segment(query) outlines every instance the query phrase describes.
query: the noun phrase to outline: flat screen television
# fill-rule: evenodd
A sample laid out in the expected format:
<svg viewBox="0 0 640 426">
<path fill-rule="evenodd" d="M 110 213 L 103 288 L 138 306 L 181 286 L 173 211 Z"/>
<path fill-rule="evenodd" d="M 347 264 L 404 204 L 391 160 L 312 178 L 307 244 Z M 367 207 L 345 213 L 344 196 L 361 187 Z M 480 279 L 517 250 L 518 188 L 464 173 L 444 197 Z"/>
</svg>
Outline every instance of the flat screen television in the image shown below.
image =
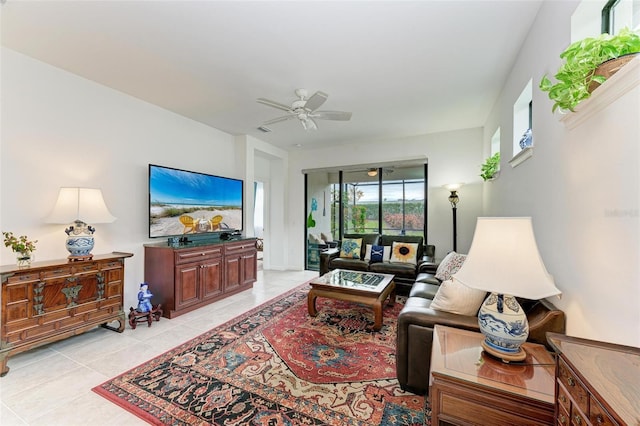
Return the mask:
<svg viewBox="0 0 640 426">
<path fill-rule="evenodd" d="M 160 237 L 189 236 L 195 234 L 213 234 L 224 232 L 241 231 L 243 227 L 243 180 L 149 164 L 149 238 Z"/>
</svg>

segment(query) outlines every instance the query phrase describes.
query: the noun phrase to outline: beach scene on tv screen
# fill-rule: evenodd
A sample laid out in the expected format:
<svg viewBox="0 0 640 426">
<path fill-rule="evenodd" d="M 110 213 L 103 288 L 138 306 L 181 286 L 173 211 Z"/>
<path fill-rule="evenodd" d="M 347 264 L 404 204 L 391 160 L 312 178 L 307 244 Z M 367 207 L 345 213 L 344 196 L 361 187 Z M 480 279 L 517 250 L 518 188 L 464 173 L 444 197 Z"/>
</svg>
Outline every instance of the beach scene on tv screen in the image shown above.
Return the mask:
<svg viewBox="0 0 640 426">
<path fill-rule="evenodd" d="M 150 237 L 159 237 L 175 235 L 230 231 L 242 229 L 242 181 L 209 175 L 159 167 L 151 167 L 149 179 L 150 203 Z"/>
</svg>

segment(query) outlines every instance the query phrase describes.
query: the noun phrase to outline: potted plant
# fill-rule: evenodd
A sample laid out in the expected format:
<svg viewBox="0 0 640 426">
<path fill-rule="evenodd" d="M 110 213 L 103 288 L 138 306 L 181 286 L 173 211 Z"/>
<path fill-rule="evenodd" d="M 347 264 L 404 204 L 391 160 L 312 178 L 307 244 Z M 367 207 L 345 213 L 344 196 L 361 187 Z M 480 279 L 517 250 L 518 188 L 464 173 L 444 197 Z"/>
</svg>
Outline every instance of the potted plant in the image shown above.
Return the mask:
<svg viewBox="0 0 640 426">
<path fill-rule="evenodd" d="M 17 262 L 18 266 L 29 266 L 32 259 L 32 253 L 36 248 L 35 244 L 38 240 L 29 241 L 27 236 L 22 236 L 18 237 L 14 236 L 12 232 L 2 232 L 4 239 L 4 243 L 5 247 L 10 247 L 17 256 Z"/>
<path fill-rule="evenodd" d="M 571 44 L 559 55 L 564 61 L 554 78 L 558 81 L 554 84 L 545 74 L 540 82 L 539 89 L 548 92 L 549 98 L 555 102 L 552 109 L 553 113 L 559 108 L 565 111 L 572 111 L 581 101 L 590 97 L 592 91 L 606 80 L 607 76 L 598 72 L 597 68 L 605 62 L 640 52 L 640 35 L 626 28 L 615 35 L 603 34 L 597 37 L 589 37 Z M 628 61 L 633 57 L 627 57 L 623 60 Z M 613 66 L 613 72 L 620 68 Z"/>
<path fill-rule="evenodd" d="M 483 179 L 485 181 L 492 179 L 498 171 L 500 162 L 500 152 L 496 152 L 495 154 L 485 160 L 485 163 L 481 167 L 481 173 L 480 175 Z"/>
</svg>

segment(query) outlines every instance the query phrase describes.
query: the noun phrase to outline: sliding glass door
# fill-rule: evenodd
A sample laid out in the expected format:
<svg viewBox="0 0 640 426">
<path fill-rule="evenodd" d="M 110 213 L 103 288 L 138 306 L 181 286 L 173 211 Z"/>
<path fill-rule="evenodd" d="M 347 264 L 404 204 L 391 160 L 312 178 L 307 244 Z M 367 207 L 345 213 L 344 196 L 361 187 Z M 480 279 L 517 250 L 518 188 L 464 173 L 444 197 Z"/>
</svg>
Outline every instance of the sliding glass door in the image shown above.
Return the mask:
<svg viewBox="0 0 640 426">
<path fill-rule="evenodd" d="M 307 226 L 305 235 L 307 251 L 306 269 L 319 270 L 319 253 L 323 250 L 329 249 L 346 234 L 359 233 L 370 233 L 404 235 L 422 235 L 426 242 L 427 182 L 427 164 L 414 164 L 377 167 L 368 167 L 352 170 L 309 171 L 305 175 L 306 222 Z"/>
</svg>

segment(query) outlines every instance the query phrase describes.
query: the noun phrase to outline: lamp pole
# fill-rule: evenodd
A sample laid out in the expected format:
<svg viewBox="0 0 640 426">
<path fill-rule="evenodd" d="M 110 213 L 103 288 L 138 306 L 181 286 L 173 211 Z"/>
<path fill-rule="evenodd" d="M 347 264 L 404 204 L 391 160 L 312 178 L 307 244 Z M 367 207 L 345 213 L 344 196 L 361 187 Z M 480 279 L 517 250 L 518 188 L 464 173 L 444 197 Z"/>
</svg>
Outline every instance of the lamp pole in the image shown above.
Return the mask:
<svg viewBox="0 0 640 426">
<path fill-rule="evenodd" d="M 457 204 L 459 201 L 459 197 L 456 190 L 450 190 L 450 194 L 448 198 L 452 208 L 453 224 L 453 251 L 457 251 Z"/>
</svg>

